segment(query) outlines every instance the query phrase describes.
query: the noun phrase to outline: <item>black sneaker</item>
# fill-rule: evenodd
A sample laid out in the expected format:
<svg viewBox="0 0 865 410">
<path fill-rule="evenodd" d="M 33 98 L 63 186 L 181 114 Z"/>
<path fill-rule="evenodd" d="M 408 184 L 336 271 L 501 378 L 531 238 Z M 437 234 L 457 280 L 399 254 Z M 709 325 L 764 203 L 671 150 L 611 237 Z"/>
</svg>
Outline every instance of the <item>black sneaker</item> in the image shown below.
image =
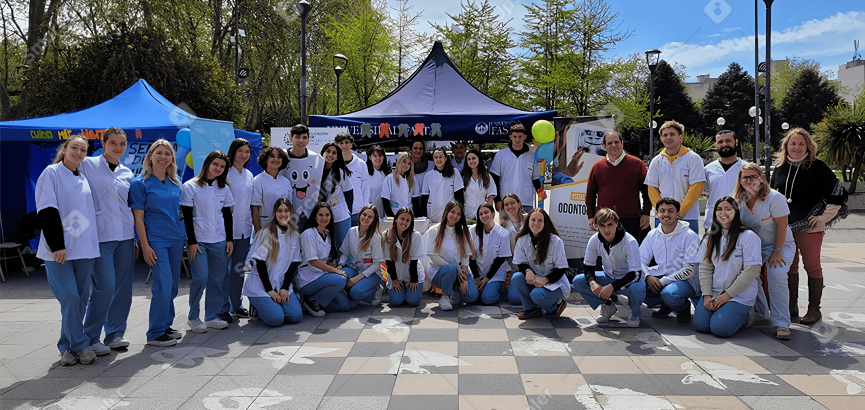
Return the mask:
<svg viewBox="0 0 865 410">
<path fill-rule="evenodd" d="M 309 297 L 304 299 L 303 307 L 308 313 L 313 316 L 320 317 L 325 315 L 325 313 L 320 305 L 316 301 Z"/>
<path fill-rule="evenodd" d="M 259 319 L 259 315 L 257 310 L 254 306 L 250 306 L 250 308 L 248 311 L 248 316 L 249 320 L 253 321 Z"/>
<path fill-rule="evenodd" d="M 166 330 L 165 334 L 173 339 L 180 339 L 182 338 L 182 334 L 178 331 L 170 327 Z"/>
<path fill-rule="evenodd" d="M 231 314 L 228 312 L 222 312 L 217 315 L 218 318 L 228 323 L 232 323 L 233 322 L 233 318 Z"/>
<path fill-rule="evenodd" d="M 247 309 L 243 308 L 240 309 L 235 311 L 231 313 L 233 317 L 234 316 L 240 318 L 249 318 L 250 313 Z"/>
<path fill-rule="evenodd" d="M 673 312 L 672 308 L 662 303 L 660 308 L 656 311 L 652 312 L 651 316 L 654 318 L 665 318 L 669 317 L 669 314 Z"/>
<path fill-rule="evenodd" d="M 173 346 L 177 344 L 177 340 L 171 337 L 167 334 L 164 334 L 155 339 L 147 341 L 147 344 L 152 346 L 163 347 Z"/>
</svg>

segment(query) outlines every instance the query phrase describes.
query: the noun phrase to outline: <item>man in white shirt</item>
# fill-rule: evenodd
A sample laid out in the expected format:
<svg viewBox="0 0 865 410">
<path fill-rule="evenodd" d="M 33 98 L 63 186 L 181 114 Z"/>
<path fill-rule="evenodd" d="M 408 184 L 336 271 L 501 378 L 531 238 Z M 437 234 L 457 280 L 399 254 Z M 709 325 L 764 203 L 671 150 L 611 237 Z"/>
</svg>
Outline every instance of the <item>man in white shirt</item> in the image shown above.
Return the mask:
<svg viewBox="0 0 865 410">
<path fill-rule="evenodd" d="M 682 145 L 684 133 L 684 126 L 675 121 L 667 121 L 659 128 L 660 138 L 665 148 L 661 153 L 653 158 L 650 164 L 645 182 L 648 187 L 649 196 L 652 204 L 656 204 L 662 197 L 669 197 L 681 202 L 681 209 L 679 213 L 680 220 L 684 220 L 695 233 L 699 233 L 699 207 L 694 207 L 703 190 L 705 182 L 704 164 L 700 156 Z"/>
<path fill-rule="evenodd" d="M 737 153 L 738 142 L 733 131 L 727 130 L 722 130 L 716 134 L 715 141 L 719 159 L 708 164 L 704 168 L 706 180 L 704 187 L 703 194 L 708 198 L 706 208 L 707 210 L 703 226 L 708 231 L 711 227 L 713 217 L 710 211 L 719 199 L 732 194 L 737 182 L 739 169 L 744 162 L 743 160 L 738 158 Z"/>
<path fill-rule="evenodd" d="M 309 130 L 305 125 L 299 124 L 290 128 L 290 138 L 291 146 L 287 153 L 289 158 L 288 167 L 279 172 L 290 181 L 295 194 L 291 199 L 297 217 L 298 227 L 303 227 L 317 201 L 324 167 L 324 160 L 319 154 L 306 148 L 310 141 Z"/>
<path fill-rule="evenodd" d="M 367 204 L 371 202 L 367 195 L 369 190 L 368 182 L 369 174 L 366 162 L 352 152 L 352 148 L 354 140 L 352 136 L 346 132 L 341 132 L 335 138 L 335 142 L 341 150 L 341 154 L 347 166 L 352 173 L 350 177 L 352 181 L 352 186 L 355 187 L 354 192 L 353 203 L 350 208 L 351 218 L 351 227 L 358 226 L 358 216 L 361 209 Z"/>
<path fill-rule="evenodd" d="M 680 203 L 674 199 L 664 197 L 656 204 L 657 216 L 660 222 L 660 227 L 651 231 L 640 245 L 641 264 L 646 275 L 646 305 L 650 307 L 661 305 L 660 309 L 651 315 L 656 318 L 668 317 L 670 312 L 676 312 L 678 323 L 689 323 L 691 318 L 691 308 L 689 300 L 697 301 L 701 293 L 698 273 L 699 259 L 698 252 L 700 240 L 697 234 L 689 229 L 688 223 L 679 220 Z"/>
<path fill-rule="evenodd" d="M 535 200 L 535 195 L 541 188 L 538 162 L 526 143 L 528 133 L 522 123 L 514 123 L 509 129 L 509 136 L 510 142 L 507 149 L 499 150 L 495 155 L 490 167 L 490 173 L 498 188 L 498 198 L 503 198 L 510 194 L 516 194 L 522 203 L 525 213 L 534 208 Z M 502 203 L 500 200 L 496 205 L 497 211 L 501 212 Z M 546 194 L 544 193 L 537 199 L 542 200 L 546 198 Z"/>
<path fill-rule="evenodd" d="M 454 167 L 457 172 L 457 175 L 461 173 L 466 163 L 465 161 L 466 159 L 467 147 L 465 142 L 461 141 L 457 141 L 452 144 L 452 151 L 453 157 L 451 161 Z"/>
</svg>

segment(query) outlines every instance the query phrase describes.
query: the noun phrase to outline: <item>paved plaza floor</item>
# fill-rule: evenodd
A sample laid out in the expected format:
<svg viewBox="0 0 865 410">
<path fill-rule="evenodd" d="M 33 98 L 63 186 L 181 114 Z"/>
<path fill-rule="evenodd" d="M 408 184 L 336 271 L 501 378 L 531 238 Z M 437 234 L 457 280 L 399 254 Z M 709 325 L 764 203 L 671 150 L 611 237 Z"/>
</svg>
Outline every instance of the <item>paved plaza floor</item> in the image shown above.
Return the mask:
<svg viewBox="0 0 865 410">
<path fill-rule="evenodd" d="M 127 338 L 133 345 L 98 358 L 93 365 L 60 366 L 56 344 L 60 327 L 60 308 L 50 291 L 42 268 L 28 276 L 12 272 L 0 290 L 0 410 L 37 408 L 60 409 L 436 409 L 593 409 L 865 409 L 865 216 L 856 213 L 827 235 L 822 257 L 826 284 L 823 301 L 824 321 L 812 327 L 793 324 L 791 341 L 778 341 L 769 326 L 744 329 L 728 340 L 695 333 L 691 324 L 677 324 L 674 318 L 652 319 L 650 309 L 644 308 L 640 328 L 595 324 L 595 312 L 574 291 L 562 318 L 517 320 L 518 307 L 505 303 L 498 307 L 470 306 L 445 313 L 438 308 L 437 298 L 426 295 L 418 308 L 363 307 L 319 318 L 306 316 L 301 324 L 270 328 L 260 321 L 237 320 L 228 328 L 195 335 L 186 324 L 189 279 L 182 277 L 174 327 L 184 334 L 178 345 L 167 348 L 145 346 L 150 290 L 144 282 L 148 266 L 138 263 Z M 800 304 L 803 314 L 808 301 L 803 270 Z M 620 305 L 618 315 L 623 321 L 628 307 Z"/>
</svg>

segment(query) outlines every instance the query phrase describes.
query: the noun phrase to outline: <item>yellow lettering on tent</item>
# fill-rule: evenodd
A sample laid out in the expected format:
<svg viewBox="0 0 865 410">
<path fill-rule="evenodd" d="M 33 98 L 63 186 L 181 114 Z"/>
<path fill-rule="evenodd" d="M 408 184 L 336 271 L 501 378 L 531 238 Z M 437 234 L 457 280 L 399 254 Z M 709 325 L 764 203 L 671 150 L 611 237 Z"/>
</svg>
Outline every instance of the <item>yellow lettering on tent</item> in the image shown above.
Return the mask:
<svg viewBox="0 0 865 410">
<path fill-rule="evenodd" d="M 30 131 L 31 139 L 53 139 L 53 135 L 51 131 L 37 130 L 32 130 Z"/>
</svg>

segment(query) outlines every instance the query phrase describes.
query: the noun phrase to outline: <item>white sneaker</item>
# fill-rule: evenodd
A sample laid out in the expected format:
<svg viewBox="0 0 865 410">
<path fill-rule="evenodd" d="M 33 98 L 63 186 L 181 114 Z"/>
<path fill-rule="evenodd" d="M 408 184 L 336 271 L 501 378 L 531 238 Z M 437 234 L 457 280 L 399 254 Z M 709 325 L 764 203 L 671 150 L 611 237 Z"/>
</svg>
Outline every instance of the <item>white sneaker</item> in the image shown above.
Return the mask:
<svg viewBox="0 0 865 410">
<path fill-rule="evenodd" d="M 207 332 L 207 326 L 199 319 L 195 319 L 193 320 L 189 320 L 188 323 L 188 327 L 189 325 L 191 331 L 195 333 L 203 333 Z"/>
<path fill-rule="evenodd" d="M 98 342 L 90 346 L 90 348 L 96 355 L 97 356 L 101 356 L 108 355 L 110 352 L 110 348 L 104 344 L 100 342 Z"/>
<path fill-rule="evenodd" d="M 110 341 L 106 344 L 108 348 L 115 349 L 124 348 L 130 346 L 130 342 L 126 340 L 121 337 L 115 337 L 114 339 Z"/>
<path fill-rule="evenodd" d="M 383 287 L 379 286 L 373 299 L 370 303 L 370 305 L 374 306 L 378 306 L 381 302 L 383 294 Z"/>
<path fill-rule="evenodd" d="M 605 323 L 609 322 L 611 318 L 618 310 L 614 303 L 608 304 L 610 305 L 605 304 L 601 306 L 600 314 L 596 321 L 598 323 Z"/>
<path fill-rule="evenodd" d="M 206 327 L 209 328 L 220 329 L 224 329 L 228 327 L 229 326 L 228 322 L 218 318 L 205 322 Z"/>
<path fill-rule="evenodd" d="M 635 316 L 629 316 L 627 322 L 626 326 L 628 327 L 635 328 L 639 327 L 640 323 L 640 318 L 639 316 L 633 317 Z"/>
<path fill-rule="evenodd" d="M 448 295 L 443 294 L 440 299 L 439 301 L 440 309 L 444 311 L 449 311 L 453 309 L 450 298 Z"/>
</svg>

